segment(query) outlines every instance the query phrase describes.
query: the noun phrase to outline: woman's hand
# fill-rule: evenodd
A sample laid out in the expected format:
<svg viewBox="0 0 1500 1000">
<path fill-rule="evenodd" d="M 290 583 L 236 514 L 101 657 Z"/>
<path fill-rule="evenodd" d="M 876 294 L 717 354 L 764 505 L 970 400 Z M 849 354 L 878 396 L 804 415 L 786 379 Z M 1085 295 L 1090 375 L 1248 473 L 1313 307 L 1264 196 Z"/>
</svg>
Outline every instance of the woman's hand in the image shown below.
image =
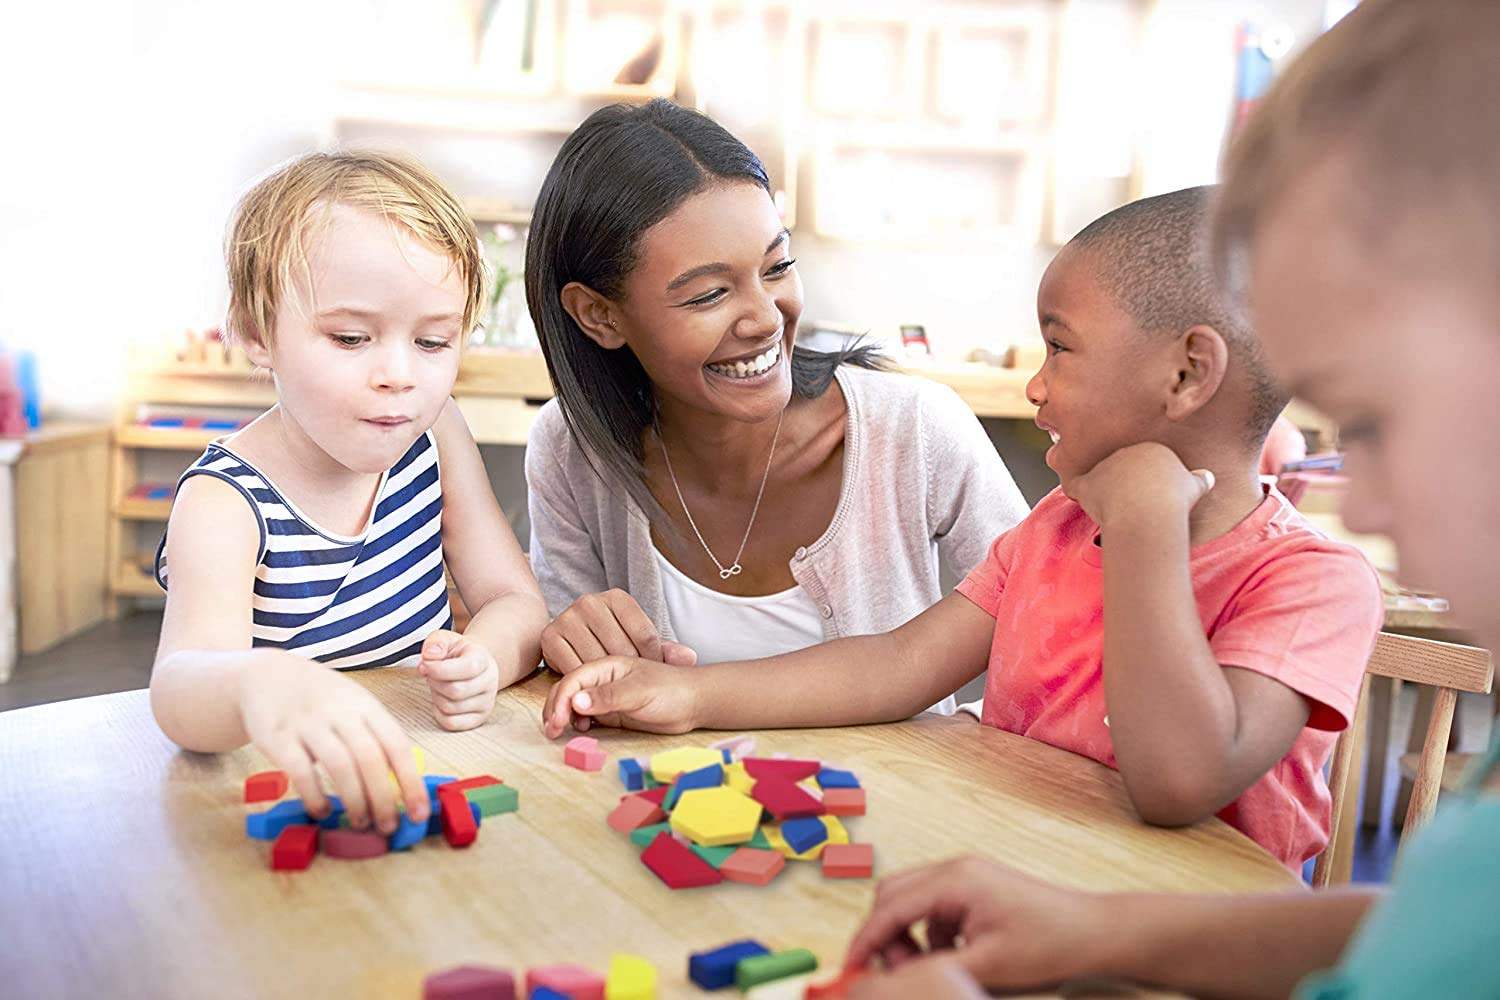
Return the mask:
<svg viewBox="0 0 1500 1000">
<path fill-rule="evenodd" d="M 566 675 L 584 664 L 610 656 L 638 657 L 679 666 L 693 666 L 697 660 L 695 651 L 679 643 L 661 640 L 655 627 L 630 594 L 618 589 L 604 592 L 582 595 L 543 630 L 541 641 L 543 659 L 551 669 Z"/>
</svg>

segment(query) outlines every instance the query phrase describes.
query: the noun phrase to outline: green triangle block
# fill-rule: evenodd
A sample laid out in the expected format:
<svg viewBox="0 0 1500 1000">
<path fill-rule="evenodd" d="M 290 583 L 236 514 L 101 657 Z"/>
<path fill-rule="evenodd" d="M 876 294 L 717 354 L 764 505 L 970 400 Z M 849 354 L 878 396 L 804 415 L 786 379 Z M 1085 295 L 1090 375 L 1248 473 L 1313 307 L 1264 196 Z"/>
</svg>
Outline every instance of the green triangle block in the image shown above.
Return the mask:
<svg viewBox="0 0 1500 1000">
<path fill-rule="evenodd" d="M 664 822 L 639 828 L 630 833 L 630 839 L 638 846 L 642 848 L 648 847 L 660 832 L 670 832 L 670 823 Z"/>
<path fill-rule="evenodd" d="M 696 845 L 692 845 L 691 850 L 717 870 L 729 856 L 739 849 L 736 845 L 709 847 Z"/>
<path fill-rule="evenodd" d="M 757 827 L 753 838 L 742 846 L 765 850 L 769 850 L 773 849 L 763 830 L 759 827 Z"/>
<path fill-rule="evenodd" d="M 650 790 L 662 786 L 664 783 L 655 779 L 648 771 L 644 776 L 644 790 Z"/>
<path fill-rule="evenodd" d="M 479 805 L 482 816 L 486 818 L 495 815 L 517 811 L 519 803 L 519 792 L 511 786 L 503 784 L 481 786 L 464 790 L 467 801 Z"/>
</svg>

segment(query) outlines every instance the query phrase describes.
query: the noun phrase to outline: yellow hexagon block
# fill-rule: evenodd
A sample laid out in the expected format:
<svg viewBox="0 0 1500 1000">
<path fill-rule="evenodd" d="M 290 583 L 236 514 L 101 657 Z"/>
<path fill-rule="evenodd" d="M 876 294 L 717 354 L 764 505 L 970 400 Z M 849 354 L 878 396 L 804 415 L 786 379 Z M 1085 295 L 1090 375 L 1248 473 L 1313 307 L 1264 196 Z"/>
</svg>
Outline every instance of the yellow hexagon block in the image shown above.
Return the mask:
<svg viewBox="0 0 1500 1000">
<path fill-rule="evenodd" d="M 744 844 L 753 838 L 761 818 L 762 808 L 759 803 L 731 788 L 721 786 L 717 788 L 695 789 L 683 792 L 671 814 L 670 823 L 672 829 L 685 835 L 698 845 L 706 847 Z"/>
<path fill-rule="evenodd" d="M 749 775 L 742 762 L 736 762 L 724 767 L 724 783 L 729 787 L 747 796 L 751 795 L 756 780 Z"/>
<path fill-rule="evenodd" d="M 719 751 L 698 747 L 682 747 L 652 755 L 650 762 L 650 768 L 654 779 L 663 783 L 669 783 L 678 775 L 684 772 L 697 770 L 716 764 L 723 765 L 723 756 Z"/>
<path fill-rule="evenodd" d="M 652 964 L 641 958 L 623 954 L 616 954 L 611 958 L 608 975 L 605 985 L 605 996 L 611 1000 L 657 1000 L 657 972 Z"/>
<path fill-rule="evenodd" d="M 825 816 L 816 817 L 824 825 L 828 835 L 826 839 L 803 853 L 795 853 L 782 835 L 779 824 L 769 824 L 762 828 L 772 848 L 791 860 L 816 860 L 820 858 L 824 848 L 830 844 L 850 844 L 848 832 L 836 816 Z"/>
</svg>

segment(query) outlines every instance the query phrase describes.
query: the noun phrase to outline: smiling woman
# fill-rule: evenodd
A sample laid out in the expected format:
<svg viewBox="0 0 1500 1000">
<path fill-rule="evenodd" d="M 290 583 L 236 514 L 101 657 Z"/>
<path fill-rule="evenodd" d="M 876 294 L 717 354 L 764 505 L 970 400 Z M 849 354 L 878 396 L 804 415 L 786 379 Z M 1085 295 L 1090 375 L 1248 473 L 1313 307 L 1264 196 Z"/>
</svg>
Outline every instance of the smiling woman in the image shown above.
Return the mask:
<svg viewBox="0 0 1500 1000">
<path fill-rule="evenodd" d="M 977 563 L 993 539 L 1027 513 L 1020 494 L 972 413 L 945 387 L 885 371 L 868 347 L 822 355 L 795 346 L 804 296 L 788 231 L 775 209 L 764 168 L 751 150 L 707 117 L 660 99 L 641 107 L 613 106 L 593 114 L 564 144 L 539 194 L 527 256 L 527 294 L 557 395 L 536 420 L 526 458 L 532 525 L 531 561 L 556 619 L 543 636 L 546 661 L 564 673 L 607 654 L 641 655 L 683 664 L 774 654 L 842 636 L 883 632 L 911 618 L 941 597 L 940 562 L 957 577 Z"/>
</svg>

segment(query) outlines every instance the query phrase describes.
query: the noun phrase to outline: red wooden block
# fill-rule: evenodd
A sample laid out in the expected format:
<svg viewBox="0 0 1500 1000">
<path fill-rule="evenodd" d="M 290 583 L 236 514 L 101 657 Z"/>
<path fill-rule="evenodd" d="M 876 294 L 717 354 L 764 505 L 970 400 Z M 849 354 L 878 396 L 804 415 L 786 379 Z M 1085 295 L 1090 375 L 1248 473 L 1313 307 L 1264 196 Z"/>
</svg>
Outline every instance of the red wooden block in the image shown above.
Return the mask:
<svg viewBox="0 0 1500 1000">
<path fill-rule="evenodd" d="M 346 859 L 364 859 L 385 854 L 389 849 L 389 839 L 375 831 L 358 831 L 350 829 L 330 829 L 322 832 L 320 840 L 322 852 L 331 857 Z"/>
<path fill-rule="evenodd" d="M 662 785 L 655 788 L 639 792 L 628 793 L 621 796 L 621 801 L 630 798 L 640 798 L 659 806 L 663 806 L 667 795 L 671 790 L 671 785 Z"/>
<path fill-rule="evenodd" d="M 623 798 L 607 819 L 608 825 L 620 832 L 627 834 L 636 829 L 665 821 L 666 815 L 660 806 L 640 796 L 632 795 Z"/>
<path fill-rule="evenodd" d="M 605 1000 L 605 979 L 587 968 L 575 965 L 560 964 L 528 970 L 525 985 L 528 996 L 539 987 L 544 987 L 568 997 L 572 1000 Z"/>
<path fill-rule="evenodd" d="M 462 792 L 475 788 L 493 785 L 503 784 L 503 780 L 487 775 L 482 775 L 443 783 L 437 787 L 441 789 L 450 789 L 455 791 Z"/>
<path fill-rule="evenodd" d="M 441 825 L 444 837 L 451 847 L 460 848 L 472 844 L 477 837 L 478 828 L 466 798 L 461 791 L 453 791 L 454 782 L 439 786 L 437 792 L 441 808 Z"/>
<path fill-rule="evenodd" d="M 853 985 L 867 974 L 867 969 L 845 969 L 836 979 L 820 984 L 808 984 L 804 994 L 805 1000 L 842 1000 Z"/>
<path fill-rule="evenodd" d="M 472 965 L 453 968 L 429 975 L 423 982 L 423 1000 L 514 1000 L 515 992 L 514 976 L 507 970 Z"/>
<path fill-rule="evenodd" d="M 640 860 L 673 890 L 718 884 L 723 877 L 713 866 L 701 858 L 689 848 L 663 831 L 642 853 Z"/>
<path fill-rule="evenodd" d="M 821 761 L 772 758 L 746 758 L 742 761 L 749 776 L 759 779 L 768 778 L 776 778 L 792 783 L 816 776 L 822 768 Z"/>
<path fill-rule="evenodd" d="M 870 878 L 873 872 L 873 844 L 830 844 L 824 850 L 822 858 L 822 872 L 825 878 Z"/>
<path fill-rule="evenodd" d="M 719 867 L 719 873 L 727 880 L 762 886 L 769 884 L 784 867 L 786 859 L 779 851 L 742 847 L 729 856 Z"/>
<path fill-rule="evenodd" d="M 271 867 L 275 870 L 305 870 L 317 853 L 319 828 L 313 825 L 294 824 L 284 828 L 273 844 L 271 856 Z"/>
<path fill-rule="evenodd" d="M 284 772 L 277 770 L 256 773 L 247 778 L 244 785 L 244 803 L 251 803 L 280 799 L 288 790 L 288 778 Z"/>
<path fill-rule="evenodd" d="M 779 821 L 797 818 L 818 816 L 825 813 L 824 803 L 814 798 L 804 789 L 788 781 L 774 778 L 758 779 L 752 790 L 752 797 L 769 811 Z"/>
<path fill-rule="evenodd" d="M 824 790 L 822 800 L 827 814 L 837 816 L 854 816 L 866 814 L 866 794 L 864 788 L 832 788 Z"/>
</svg>

